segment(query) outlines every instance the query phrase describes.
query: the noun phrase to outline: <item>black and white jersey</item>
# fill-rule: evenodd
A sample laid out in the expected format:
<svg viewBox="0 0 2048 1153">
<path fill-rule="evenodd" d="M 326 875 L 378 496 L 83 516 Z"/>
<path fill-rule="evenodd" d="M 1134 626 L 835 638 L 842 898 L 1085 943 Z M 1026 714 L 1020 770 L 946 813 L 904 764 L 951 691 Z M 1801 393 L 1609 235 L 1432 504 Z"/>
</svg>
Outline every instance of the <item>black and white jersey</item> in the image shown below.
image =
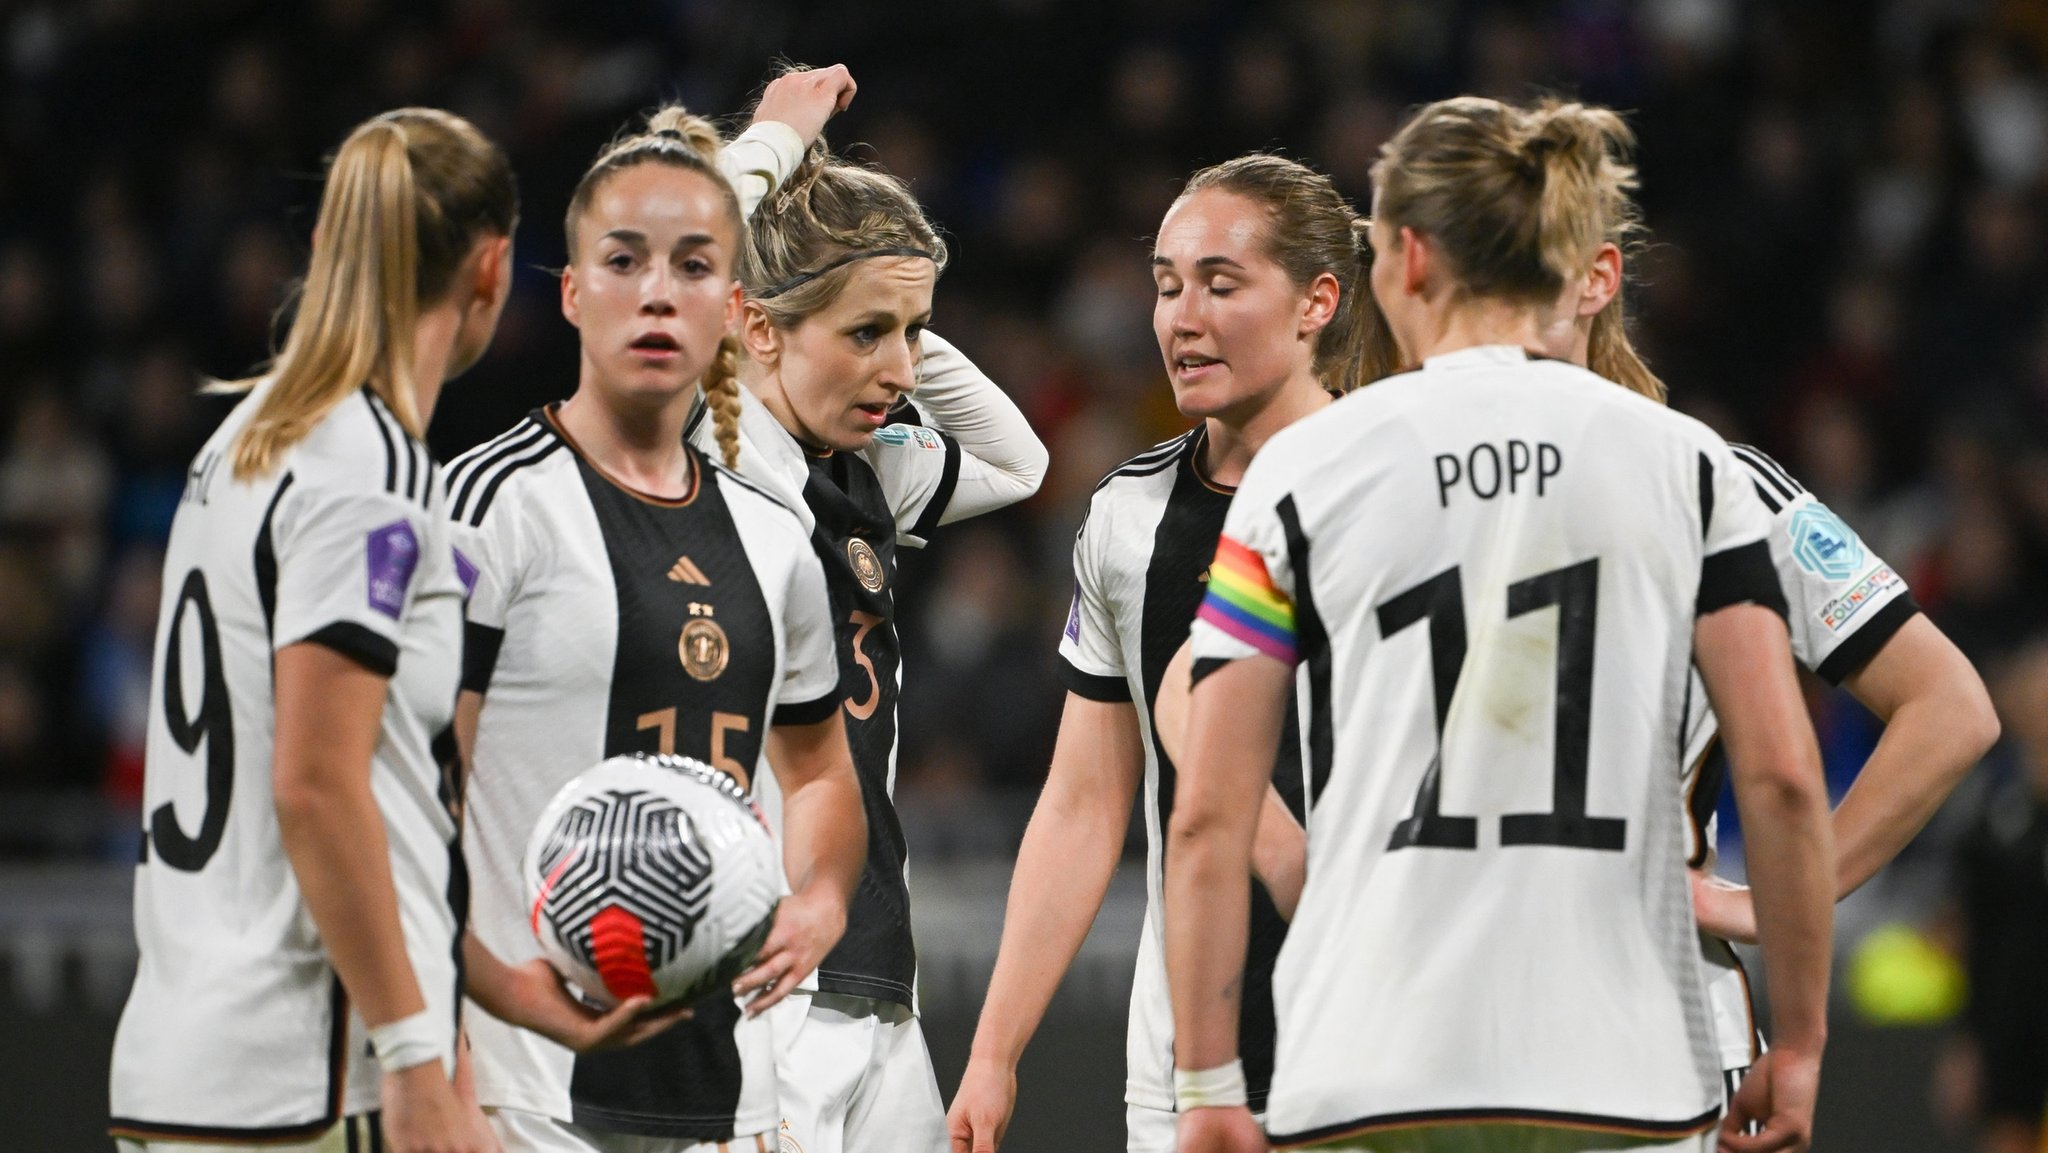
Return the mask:
<svg viewBox="0 0 2048 1153">
<path fill-rule="evenodd" d="M 1532 360 L 1518 347 L 1476 347 L 1429 359 L 1421 369 L 1382 381 L 1276 434 L 1251 465 L 1230 510 L 1193 640 L 1197 673 L 1259 652 L 1308 667 L 1308 880 L 1273 978 L 1279 1030 L 1267 1125 L 1276 1144 L 1308 1144 L 1389 1126 L 1514 1120 L 1676 1139 L 1714 1124 L 1723 1093 L 1688 890 L 1679 780 L 1695 618 L 1735 602 L 1785 608 L 1765 542 L 1770 517 L 1729 448 L 1705 426 L 1566 363 Z"/>
<path fill-rule="evenodd" d="M 1234 490 L 1213 484 L 1200 471 L 1207 424 L 1124 462 L 1097 486 L 1074 550 L 1075 593 L 1060 647 L 1061 681 L 1070 691 L 1093 700 L 1135 702 L 1145 753 L 1142 808 L 1147 836 L 1147 910 L 1141 933 L 1127 1036 L 1127 1102 L 1152 1109 L 1174 1110 L 1172 1013 L 1163 954 L 1163 835 L 1172 813 L 1177 770 L 1152 732 L 1153 712 L 1167 665 L 1186 639 L 1208 586 L 1209 568 Z M 1274 1032 L 1271 970 L 1288 927 L 1262 886 L 1254 885 L 1238 1039 L 1253 1110 L 1263 1111 L 1271 1078 Z M 1274 782 L 1298 819 L 1304 818 L 1298 730 L 1291 722 L 1277 755 Z"/>
<path fill-rule="evenodd" d="M 897 716 L 901 682 L 901 647 L 894 614 L 898 544 L 921 547 L 939 526 L 998 508 L 1031 494 L 1044 470 L 1044 450 L 1007 397 L 950 345 L 926 331 L 915 407 L 908 406 L 859 453 L 824 452 L 799 443 L 749 390 L 742 389 L 740 473 L 796 507 L 823 567 L 835 626 L 849 746 L 861 781 L 868 831 L 867 861 L 849 908 L 846 934 L 817 970 L 816 985 L 821 990 L 914 1006 L 915 958 L 906 875 L 907 848 L 892 799 L 898 746 Z M 714 423 L 699 407 L 689 433 L 706 452 L 717 452 Z M 956 415 L 972 429 L 955 436 L 946 415 Z"/>
<path fill-rule="evenodd" d="M 264 384 L 236 407 L 197 456 L 173 522 L 156 640 L 134 920 L 141 960 L 114 1045 L 111 1082 L 112 1129 L 140 1140 L 277 1141 L 311 1139 L 348 1114 L 378 1107 L 379 1071 L 299 889 L 281 840 L 274 799 L 274 653 L 298 642 L 322 643 L 391 680 L 369 778 L 382 816 L 407 956 L 451 1061 L 456 1027 L 458 936 L 465 912 L 465 883 L 450 806 L 451 719 L 462 654 L 461 594 L 443 518 L 440 476 L 425 449 L 368 390 L 349 395 L 281 458 L 273 474 L 241 483 L 233 478 L 232 447 L 270 385 Z"/>
<path fill-rule="evenodd" d="M 586 458 L 544 409 L 454 461 L 449 470 L 448 502 L 458 559 L 471 583 L 463 686 L 483 694 L 467 803 L 465 838 L 477 871 L 475 931 L 496 956 L 516 965 L 540 955 L 527 916 L 520 860 L 540 809 L 566 781 L 609 756 L 670 751 L 702 759 L 747 785 L 762 779 L 764 738 L 770 724 L 817 724 L 839 707 L 838 676 L 822 574 L 796 516 L 784 504 L 690 450 L 693 477 L 686 498 L 663 501 L 622 487 Z M 627 1050 L 579 1056 L 537 1035 L 475 1013 L 469 1018 L 482 1103 L 544 1114 L 595 1129 L 652 1136 L 717 1140 L 774 1129 L 777 1093 L 767 1021 L 745 1019 L 733 998 L 712 996 L 697 1006 L 694 1019 Z"/>
<path fill-rule="evenodd" d="M 1745 445 L 1730 446 L 1771 515 L 1770 552 L 1788 603 L 1788 624 L 1793 654 L 1801 664 L 1834 685 L 1862 668 L 1919 610 L 1902 576 L 1864 544 L 1857 533 L 1765 453 Z M 1684 788 L 1688 815 L 1688 863 L 1712 869 L 1715 843 L 1715 811 L 1727 774 L 1726 758 L 1718 739 L 1718 724 L 1696 671 L 1689 691 Z M 1753 1065 L 1763 1046 L 1746 975 L 1733 951 L 1719 939 L 1702 938 L 1723 1066 L 1735 1070 Z"/>
</svg>

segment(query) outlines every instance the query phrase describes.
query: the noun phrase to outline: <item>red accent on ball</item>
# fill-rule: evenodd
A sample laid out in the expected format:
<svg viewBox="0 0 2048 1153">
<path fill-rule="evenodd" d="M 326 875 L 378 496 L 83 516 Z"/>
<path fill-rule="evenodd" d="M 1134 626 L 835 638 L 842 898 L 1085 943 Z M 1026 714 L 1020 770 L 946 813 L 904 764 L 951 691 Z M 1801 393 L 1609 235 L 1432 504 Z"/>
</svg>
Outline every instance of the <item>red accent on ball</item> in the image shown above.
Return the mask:
<svg viewBox="0 0 2048 1153">
<path fill-rule="evenodd" d="M 608 906 L 595 915 L 591 923 L 592 952 L 597 971 L 608 992 L 620 1000 L 636 996 L 655 996 L 657 992 L 646 958 L 642 921 L 631 912 L 618 906 Z"/>
</svg>

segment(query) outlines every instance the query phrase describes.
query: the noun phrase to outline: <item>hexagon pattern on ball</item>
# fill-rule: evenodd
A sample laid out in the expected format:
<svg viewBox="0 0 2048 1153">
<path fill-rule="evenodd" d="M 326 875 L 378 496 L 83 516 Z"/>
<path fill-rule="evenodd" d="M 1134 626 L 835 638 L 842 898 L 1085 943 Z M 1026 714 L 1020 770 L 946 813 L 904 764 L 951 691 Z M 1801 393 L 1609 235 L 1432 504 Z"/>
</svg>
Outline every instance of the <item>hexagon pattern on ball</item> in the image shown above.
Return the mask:
<svg viewBox="0 0 2048 1153">
<path fill-rule="evenodd" d="M 636 995 L 649 995 L 657 1004 L 697 1000 L 728 984 L 751 963 L 768 933 L 783 884 L 779 849 L 754 803 L 728 775 L 690 758 L 637 755 L 612 757 L 574 778 L 545 806 L 530 837 L 523 862 L 533 929 L 544 956 L 592 1002 L 606 1006 Z"/>
</svg>

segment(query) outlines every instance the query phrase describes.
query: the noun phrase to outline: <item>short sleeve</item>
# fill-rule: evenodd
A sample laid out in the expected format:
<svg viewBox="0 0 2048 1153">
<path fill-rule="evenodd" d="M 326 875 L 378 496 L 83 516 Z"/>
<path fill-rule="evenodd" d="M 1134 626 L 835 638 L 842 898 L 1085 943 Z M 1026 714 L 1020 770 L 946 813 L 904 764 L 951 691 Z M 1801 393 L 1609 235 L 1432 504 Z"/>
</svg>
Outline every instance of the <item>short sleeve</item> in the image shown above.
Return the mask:
<svg viewBox="0 0 2048 1153">
<path fill-rule="evenodd" d="M 1192 629 L 1192 650 L 1197 680 L 1221 663 L 1263 654 L 1291 667 L 1299 660 L 1295 606 L 1297 574 L 1292 569 L 1289 532 L 1300 532 L 1293 498 L 1274 483 L 1275 472 L 1260 467 L 1265 458 L 1255 459 L 1233 500 L 1209 571 L 1208 588 Z"/>
<path fill-rule="evenodd" d="M 1113 592 L 1108 588 L 1100 554 L 1110 526 L 1097 520 L 1097 531 L 1092 537 L 1086 521 L 1077 536 L 1073 553 L 1074 591 L 1059 647 L 1059 677 L 1065 688 L 1079 696 L 1103 702 L 1127 702 L 1133 699 L 1115 625 Z"/>
<path fill-rule="evenodd" d="M 272 637 L 275 650 L 310 640 L 330 648 L 387 678 L 397 671 L 403 621 L 422 582 L 423 550 L 445 539 L 420 503 L 383 491 L 354 492 L 314 489 L 292 491 L 288 509 L 282 509 L 271 544 L 276 568 Z"/>
<path fill-rule="evenodd" d="M 785 629 L 784 672 L 773 723 L 777 725 L 803 725 L 819 723 L 831 717 L 841 703 L 840 676 L 835 645 L 835 632 L 822 566 L 814 552 L 804 546 L 792 567 L 783 616 Z"/>
<path fill-rule="evenodd" d="M 1703 543 L 1696 613 L 1702 616 L 1736 604 L 1752 603 L 1786 616 L 1786 604 L 1767 541 L 1772 516 L 1728 447 L 1716 439 L 1711 444 L 1696 449 L 1696 493 Z"/>
<path fill-rule="evenodd" d="M 1786 601 L 1792 647 L 1799 661 L 1833 684 L 1862 667 L 1919 609 L 1901 575 L 1865 545 L 1859 534 L 1767 455 L 1746 446 L 1730 446 L 1760 498 L 1773 513 L 1768 544 Z"/>
<path fill-rule="evenodd" d="M 525 563 L 525 536 L 521 519 L 512 505 L 500 504 L 478 526 L 457 520 L 450 529 L 455 566 L 466 592 L 462 689 L 482 693 L 488 689 L 505 632 L 507 618 L 523 584 Z"/>
<path fill-rule="evenodd" d="M 963 451 L 958 441 L 939 430 L 916 423 L 894 423 L 880 428 L 862 454 L 877 474 L 895 521 L 900 541 L 920 548 L 938 527 L 949 506 L 960 477 Z"/>
</svg>

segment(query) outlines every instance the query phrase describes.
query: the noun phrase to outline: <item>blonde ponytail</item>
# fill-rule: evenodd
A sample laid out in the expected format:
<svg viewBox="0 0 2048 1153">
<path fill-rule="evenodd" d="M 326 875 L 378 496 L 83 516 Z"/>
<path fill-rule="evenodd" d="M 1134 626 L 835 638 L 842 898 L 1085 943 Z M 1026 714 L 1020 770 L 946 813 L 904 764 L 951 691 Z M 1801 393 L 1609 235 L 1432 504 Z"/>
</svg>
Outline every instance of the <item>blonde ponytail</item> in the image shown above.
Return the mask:
<svg viewBox="0 0 2048 1153">
<path fill-rule="evenodd" d="M 712 364 L 700 380 L 700 388 L 713 417 L 715 434 L 724 466 L 737 471 L 740 455 L 740 437 L 739 424 L 742 405 L 738 369 L 741 350 L 737 336 L 728 333 L 721 340 Z"/>
<path fill-rule="evenodd" d="M 263 376 L 214 384 L 212 392 L 247 391 L 266 378 L 272 383 L 232 448 L 233 476 L 242 481 L 272 473 L 283 453 L 302 439 L 350 393 L 366 384 L 379 392 L 406 431 L 417 438 L 424 433 L 413 372 L 414 336 L 421 304 L 441 297 L 476 236 L 509 234 L 517 213 L 516 191 L 505 156 L 466 121 L 435 109 L 402 109 L 364 122 L 344 142 L 331 162 L 314 233 L 310 264 L 297 294 L 297 309 L 283 346 Z"/>
</svg>

